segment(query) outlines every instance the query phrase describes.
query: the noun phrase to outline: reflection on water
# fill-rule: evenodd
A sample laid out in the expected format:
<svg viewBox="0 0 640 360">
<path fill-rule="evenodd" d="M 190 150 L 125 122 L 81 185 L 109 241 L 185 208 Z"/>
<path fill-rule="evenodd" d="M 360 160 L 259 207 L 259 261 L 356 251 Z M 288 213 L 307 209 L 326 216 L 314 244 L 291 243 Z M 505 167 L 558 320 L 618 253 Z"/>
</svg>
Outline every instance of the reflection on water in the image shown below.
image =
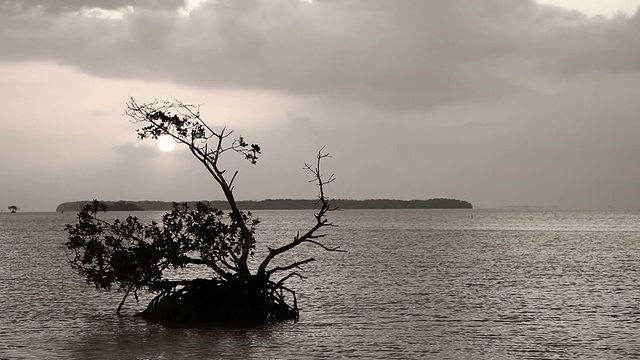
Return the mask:
<svg viewBox="0 0 640 360">
<path fill-rule="evenodd" d="M 157 359 L 196 359 L 205 357 L 249 359 L 255 357 L 254 350 L 268 348 L 271 329 L 286 326 L 285 324 L 225 327 L 203 327 L 195 329 L 168 328 L 128 317 L 118 318 L 102 316 L 95 321 L 107 325 L 101 332 L 94 332 L 79 338 L 70 357 L 77 359 L 107 359 L 122 358 Z"/>
<path fill-rule="evenodd" d="M 216 326 L 197 328 L 166 328 L 130 316 L 147 305 L 144 298 L 141 303 L 127 302 L 120 318 L 114 314 L 121 295 L 97 293 L 67 267 L 61 243 L 65 241 L 64 223 L 74 221 L 74 214 L 0 214 L 0 315 L 0 359 L 169 359 L 220 358 L 226 359 L 325 358 L 521 359 L 577 358 L 584 359 L 640 358 L 640 287 L 638 273 L 640 265 L 640 212 L 417 211 L 343 211 L 330 214 L 340 227 L 330 230 L 329 243 L 342 245 L 348 254 L 324 253 L 306 247 L 300 256 L 315 255 L 319 261 L 306 266 L 307 281 L 290 283 L 298 294 L 301 311 L 301 321 L 261 325 Z M 258 234 L 268 242 L 286 241 L 312 221 L 310 212 L 264 211 L 257 214 L 264 220 Z M 159 213 L 138 213 L 143 218 L 158 219 Z"/>
</svg>

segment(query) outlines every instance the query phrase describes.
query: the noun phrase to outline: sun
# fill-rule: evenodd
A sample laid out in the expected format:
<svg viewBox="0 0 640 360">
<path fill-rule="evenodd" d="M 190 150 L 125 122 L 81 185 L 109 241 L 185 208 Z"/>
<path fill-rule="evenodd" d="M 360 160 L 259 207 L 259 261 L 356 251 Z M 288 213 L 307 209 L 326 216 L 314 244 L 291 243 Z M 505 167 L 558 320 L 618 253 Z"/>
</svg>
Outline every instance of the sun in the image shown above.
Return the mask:
<svg viewBox="0 0 640 360">
<path fill-rule="evenodd" d="M 170 152 L 175 149 L 176 145 L 176 143 L 174 139 L 169 135 L 162 135 L 158 137 L 157 142 L 157 148 L 163 152 Z"/>
</svg>

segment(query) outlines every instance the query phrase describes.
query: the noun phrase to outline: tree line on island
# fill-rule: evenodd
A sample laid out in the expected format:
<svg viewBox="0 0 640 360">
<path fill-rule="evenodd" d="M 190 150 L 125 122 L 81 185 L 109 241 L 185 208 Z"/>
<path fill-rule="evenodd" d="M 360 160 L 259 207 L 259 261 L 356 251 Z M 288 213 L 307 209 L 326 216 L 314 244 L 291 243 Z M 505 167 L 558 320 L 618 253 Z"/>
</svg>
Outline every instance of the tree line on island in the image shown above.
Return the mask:
<svg viewBox="0 0 640 360">
<path fill-rule="evenodd" d="M 472 204 L 466 201 L 446 198 L 435 198 L 427 200 L 404 200 L 382 199 L 357 200 L 339 199 L 332 200 L 332 206 L 341 209 L 473 209 Z M 249 210 L 292 210 L 317 209 L 317 200 L 297 199 L 267 199 L 259 201 L 236 201 L 239 207 Z M 174 207 L 175 202 L 157 201 L 103 201 L 108 211 L 168 211 Z M 62 203 L 56 208 L 56 212 L 79 211 L 83 206 L 92 201 L 75 201 Z M 213 209 L 230 210 L 228 202 L 220 200 L 206 201 Z M 185 202 L 192 205 L 197 202 Z"/>
</svg>

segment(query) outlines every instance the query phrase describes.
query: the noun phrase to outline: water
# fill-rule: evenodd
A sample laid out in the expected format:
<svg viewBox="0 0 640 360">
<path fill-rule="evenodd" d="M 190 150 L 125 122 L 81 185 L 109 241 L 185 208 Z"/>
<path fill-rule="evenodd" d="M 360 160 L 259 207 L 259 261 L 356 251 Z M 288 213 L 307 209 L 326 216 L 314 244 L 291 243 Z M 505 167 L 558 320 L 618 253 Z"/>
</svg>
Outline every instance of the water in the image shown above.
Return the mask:
<svg viewBox="0 0 640 360">
<path fill-rule="evenodd" d="M 297 293 L 302 315 L 299 322 L 187 329 L 162 327 L 131 316 L 147 304 L 128 300 L 121 317 L 114 314 L 122 294 L 98 293 L 68 267 L 62 245 L 65 240 L 64 223 L 74 222 L 74 214 L 36 213 L 0 214 L 0 359 L 333 359 L 337 358 L 470 359 L 640 359 L 640 212 L 497 211 L 365 210 L 333 212 L 331 217 L 339 227 L 329 229 L 328 245 L 340 245 L 349 253 L 329 253 L 306 247 L 296 259 L 314 256 L 319 260 L 304 267 L 309 280 L 288 283 Z M 310 211 L 264 211 L 257 213 L 263 221 L 258 236 L 267 243 L 286 241 L 313 221 Z M 158 219 L 161 213 L 147 212 L 136 214 L 145 219 Z"/>
</svg>

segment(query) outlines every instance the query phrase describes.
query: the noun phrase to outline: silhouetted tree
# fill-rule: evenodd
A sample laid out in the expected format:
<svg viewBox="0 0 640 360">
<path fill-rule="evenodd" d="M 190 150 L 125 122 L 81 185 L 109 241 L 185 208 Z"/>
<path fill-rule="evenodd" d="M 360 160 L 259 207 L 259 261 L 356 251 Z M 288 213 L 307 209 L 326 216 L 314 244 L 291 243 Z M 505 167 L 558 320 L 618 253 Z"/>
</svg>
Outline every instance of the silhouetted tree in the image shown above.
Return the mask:
<svg viewBox="0 0 640 360">
<path fill-rule="evenodd" d="M 144 125 L 137 131 L 140 139 L 154 138 L 167 134 L 188 148 L 207 170 L 222 190 L 231 210 L 227 214 L 202 202 L 193 205 L 175 204 L 173 210 L 163 216 L 160 223 L 143 224 L 134 216 L 109 222 L 100 218 L 99 213 L 106 211 L 106 204 L 96 201 L 86 204 L 78 214 L 78 223 L 66 226 L 68 240 L 65 244 L 70 265 L 98 289 L 110 290 L 114 288 L 126 292 L 116 312 L 119 312 L 129 293 L 144 290 L 158 293 L 140 315 L 148 319 L 160 321 L 205 321 L 298 319 L 299 313 L 295 292 L 284 285 L 291 277 L 306 278 L 294 270 L 316 259 L 310 257 L 293 261 L 283 266 L 272 266 L 272 261 L 277 257 L 303 244 L 316 245 L 328 251 L 343 251 L 336 247 L 327 247 L 319 240 L 325 235 L 318 233 L 322 228 L 333 225 L 325 217 L 332 209 L 324 191 L 325 186 L 334 180 L 333 175 L 326 179 L 322 177 L 320 167 L 322 160 L 330 156 L 320 150 L 314 163 L 305 165 L 319 189 L 318 200 L 319 209 L 315 215 L 315 221 L 305 233 L 299 233 L 289 242 L 279 247 L 269 248 L 266 257 L 250 270 L 249 259 L 253 257 L 256 246 L 255 230 L 260 221 L 238 208 L 233 192 L 233 184 L 237 171 L 229 179 L 224 169 L 219 166 L 221 155 L 236 152 L 255 165 L 261 150 L 257 144 L 248 144 L 242 136 L 229 141 L 232 132 L 223 128 L 216 132 L 200 118 L 199 107 L 177 102 L 154 102 L 140 105 L 131 99 L 127 106 L 126 113 L 134 123 Z M 211 278 L 175 280 L 165 278 L 165 269 L 183 269 L 188 266 L 202 266 L 210 269 Z"/>
<path fill-rule="evenodd" d="M 8 207 L 8 209 L 11 213 L 15 213 L 20 210 L 16 205 L 12 205 Z"/>
</svg>

